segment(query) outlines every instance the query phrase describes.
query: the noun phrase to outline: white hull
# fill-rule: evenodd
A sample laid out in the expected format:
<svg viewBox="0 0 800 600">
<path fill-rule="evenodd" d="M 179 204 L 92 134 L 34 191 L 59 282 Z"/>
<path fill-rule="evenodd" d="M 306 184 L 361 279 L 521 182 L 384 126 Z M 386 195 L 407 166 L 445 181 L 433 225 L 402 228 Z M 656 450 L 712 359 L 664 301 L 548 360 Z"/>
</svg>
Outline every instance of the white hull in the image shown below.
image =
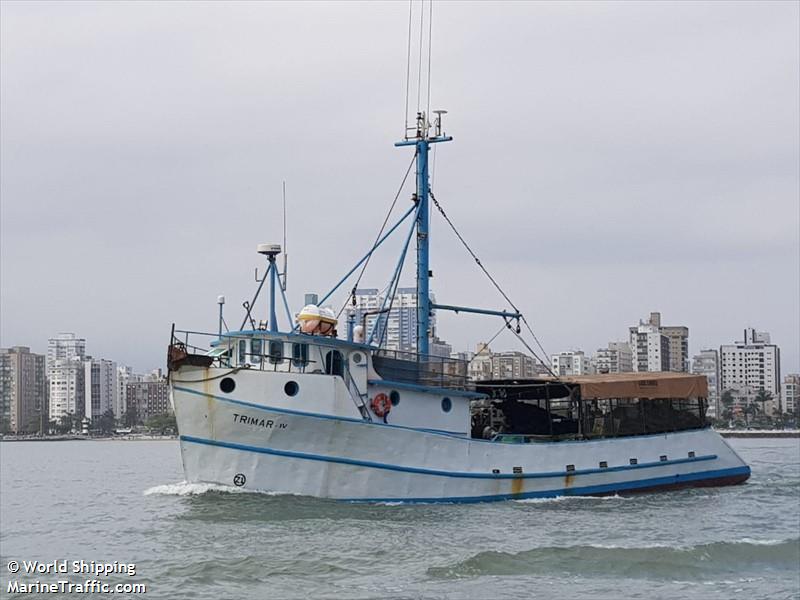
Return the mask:
<svg viewBox="0 0 800 600">
<path fill-rule="evenodd" d="M 720 436 L 710 428 L 675 433 L 584 441 L 516 444 L 483 441 L 457 435 L 424 431 L 411 427 L 364 422 L 346 395 L 332 389 L 311 406 L 263 389 L 257 393 L 246 384 L 276 377 L 257 373 L 238 373 L 240 394 L 222 395 L 212 378 L 222 369 L 182 369 L 172 389 L 184 469 L 188 481 L 235 485 L 250 489 L 356 501 L 462 502 L 570 495 L 610 494 L 680 486 L 734 483 L 747 479 L 751 470 Z M 305 387 L 341 379 L 314 375 L 293 375 Z"/>
</svg>

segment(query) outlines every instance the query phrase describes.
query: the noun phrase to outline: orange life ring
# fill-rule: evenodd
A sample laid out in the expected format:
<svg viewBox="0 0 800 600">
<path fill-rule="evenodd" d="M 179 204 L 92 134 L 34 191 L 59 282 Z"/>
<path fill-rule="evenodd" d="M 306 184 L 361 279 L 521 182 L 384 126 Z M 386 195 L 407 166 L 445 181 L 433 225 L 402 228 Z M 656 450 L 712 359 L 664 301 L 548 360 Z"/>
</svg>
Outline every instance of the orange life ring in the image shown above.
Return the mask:
<svg viewBox="0 0 800 600">
<path fill-rule="evenodd" d="M 378 417 L 383 418 L 391 411 L 392 404 L 388 396 L 384 393 L 378 393 L 371 401 L 370 405 L 372 410 Z"/>
</svg>

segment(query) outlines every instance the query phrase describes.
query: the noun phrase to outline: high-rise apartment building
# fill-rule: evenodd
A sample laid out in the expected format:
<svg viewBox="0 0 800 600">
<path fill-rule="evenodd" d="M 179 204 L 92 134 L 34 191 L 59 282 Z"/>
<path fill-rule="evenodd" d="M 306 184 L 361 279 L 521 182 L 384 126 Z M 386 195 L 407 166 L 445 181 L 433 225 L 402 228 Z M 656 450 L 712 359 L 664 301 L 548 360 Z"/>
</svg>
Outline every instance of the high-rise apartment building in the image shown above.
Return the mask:
<svg viewBox="0 0 800 600">
<path fill-rule="evenodd" d="M 134 373 L 132 367 L 119 365 L 117 368 L 117 378 L 118 392 L 116 398 L 116 404 L 113 408 L 115 418 L 121 420 L 127 410 L 127 384 L 134 383 L 144 380 L 144 376 L 139 374 Z"/>
<path fill-rule="evenodd" d="M 593 359 L 594 366 L 597 373 L 614 373 L 633 372 L 632 354 L 630 344 L 626 342 L 609 342 L 607 348 L 601 348 L 597 350 Z"/>
<path fill-rule="evenodd" d="M 534 358 L 518 351 L 492 352 L 487 344 L 481 343 L 477 345 L 475 354 L 470 356 L 468 367 L 468 377 L 475 381 L 494 379 L 525 379 L 532 378 L 548 373 L 547 368 L 543 366 Z"/>
<path fill-rule="evenodd" d="M 169 398 L 169 388 L 167 383 L 164 379 L 157 381 L 142 381 L 127 384 L 127 410 L 131 415 L 135 414 L 137 423 L 142 423 L 151 417 L 166 414 L 172 414 L 172 407 Z"/>
<path fill-rule="evenodd" d="M 719 403 L 720 395 L 720 367 L 718 350 L 713 349 L 701 350 L 701 351 L 693 357 L 692 364 L 692 372 L 696 374 L 705 375 L 707 379 L 708 387 L 708 396 L 707 400 L 708 404 L 707 416 L 712 419 L 719 417 L 722 413 L 722 408 Z"/>
<path fill-rule="evenodd" d="M 633 368 L 637 371 L 663 371 L 688 372 L 689 361 L 688 346 L 689 331 L 687 326 L 668 326 L 662 325 L 660 312 L 651 312 L 647 321 L 640 321 L 639 326 L 629 327 L 631 349 L 633 354 Z M 646 334 L 660 334 L 666 338 L 666 343 L 652 335 L 646 338 Z M 641 368 L 646 364 L 648 368 Z"/>
<path fill-rule="evenodd" d="M 17 346 L 0 349 L 0 432 L 23 433 L 43 432 L 47 430 L 48 417 L 47 410 L 47 386 L 45 362 L 45 355 L 31 353 L 28 347 Z"/>
<path fill-rule="evenodd" d="M 797 409 L 800 402 L 800 374 L 787 374 L 784 378 L 781 390 L 781 409 L 783 413 L 794 414 Z"/>
<path fill-rule="evenodd" d="M 492 353 L 487 343 L 478 343 L 475 354 L 470 357 L 468 364 L 468 377 L 474 381 L 487 380 L 492 379 Z"/>
<path fill-rule="evenodd" d="M 780 351 L 777 345 L 771 344 L 769 333 L 759 332 L 752 328 L 744 329 L 743 341 L 720 346 L 720 367 L 721 393 L 727 390 L 732 392 L 737 404 L 744 406 L 751 404 L 761 389 L 772 394 L 774 402 L 764 408 L 773 413 L 780 399 Z"/>
<path fill-rule="evenodd" d="M 119 389 L 117 366 L 115 362 L 104 359 L 95 359 L 88 356 L 84 363 L 84 390 L 85 394 L 84 415 L 90 419 L 97 419 L 110 410 L 114 412 L 119 403 L 118 399 Z"/>
<path fill-rule="evenodd" d="M 66 415 L 70 414 L 76 417 L 83 417 L 85 404 L 84 375 L 85 346 L 86 342 L 84 338 L 79 338 L 73 333 L 62 333 L 48 340 L 47 367 L 47 373 L 49 389 L 49 416 L 51 421 L 57 421 Z"/>
<path fill-rule="evenodd" d="M 58 359 L 48 362 L 47 370 L 48 374 L 49 396 L 49 416 L 51 421 L 59 421 L 63 416 L 70 415 L 80 418 L 84 416 L 85 399 L 84 378 L 84 362 L 74 357 L 73 359 Z"/>
<path fill-rule="evenodd" d="M 355 311 L 357 325 L 362 325 L 366 320 L 365 335 L 365 340 L 369 340 L 374 331 L 373 343 L 383 340 L 382 346 L 388 349 L 401 351 L 416 352 L 417 302 L 416 288 L 398 288 L 389 312 L 378 315 L 373 312 L 380 310 L 383 305 L 385 294 L 374 288 L 356 290 L 355 295 L 356 302 Z M 436 316 L 434 311 L 430 320 L 431 325 L 430 338 L 435 339 Z M 435 349 L 442 354 L 445 350 L 444 346 Z M 431 299 L 436 301 L 432 294 Z M 387 301 L 386 308 L 390 307 Z"/>
<path fill-rule="evenodd" d="M 507 352 L 491 353 L 492 375 L 492 379 L 525 379 L 535 377 L 541 373 L 541 369 L 537 369 L 537 363 L 534 358 L 518 351 L 505 351 Z"/>
<path fill-rule="evenodd" d="M 83 338 L 79 338 L 73 333 L 62 333 L 48 340 L 48 348 L 47 359 L 48 365 L 55 360 L 70 360 L 76 358 L 82 361 L 85 357 L 86 340 Z"/>
<path fill-rule="evenodd" d="M 586 375 L 594 372 L 594 368 L 589 357 L 586 357 L 584 351 L 572 351 L 562 352 L 551 356 L 551 366 L 552 370 L 557 376 L 580 375 Z"/>
<path fill-rule="evenodd" d="M 632 352 L 632 364 L 634 371 L 645 372 L 670 371 L 670 345 L 669 338 L 660 332 L 659 326 L 651 324 L 641 323 L 640 325 L 630 328 L 630 345 Z"/>
</svg>

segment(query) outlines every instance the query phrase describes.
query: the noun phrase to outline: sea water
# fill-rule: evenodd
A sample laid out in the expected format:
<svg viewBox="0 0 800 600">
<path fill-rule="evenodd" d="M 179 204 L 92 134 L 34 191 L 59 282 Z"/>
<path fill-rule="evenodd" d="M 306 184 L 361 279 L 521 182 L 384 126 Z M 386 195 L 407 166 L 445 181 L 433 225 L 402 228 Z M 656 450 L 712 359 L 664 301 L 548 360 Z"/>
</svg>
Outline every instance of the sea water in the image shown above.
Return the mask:
<svg viewBox="0 0 800 600">
<path fill-rule="evenodd" d="M 248 492 L 223 486 L 183 483 L 178 444 L 173 441 L 8 442 L 0 444 L 0 598 L 31 597 L 18 587 L 9 591 L 9 582 L 49 584 L 57 581 L 144 584 L 146 591 L 117 597 L 168 598 L 328 598 L 335 599 L 400 598 L 487 599 L 496 598 L 692 598 L 800 599 L 800 439 L 735 439 L 730 443 L 753 468 L 752 478 L 744 485 L 606 498 L 565 498 L 462 505 L 349 504 L 303 497 Z M 72 573 L 72 564 L 131 565 L 134 572 Z M 66 564 L 68 573 L 25 573 L 24 561 Z M 74 598 L 75 592 L 58 591 L 34 596 Z M 17 574 L 7 570 L 13 560 L 20 564 Z M 83 597 L 103 596 L 91 589 Z"/>
</svg>

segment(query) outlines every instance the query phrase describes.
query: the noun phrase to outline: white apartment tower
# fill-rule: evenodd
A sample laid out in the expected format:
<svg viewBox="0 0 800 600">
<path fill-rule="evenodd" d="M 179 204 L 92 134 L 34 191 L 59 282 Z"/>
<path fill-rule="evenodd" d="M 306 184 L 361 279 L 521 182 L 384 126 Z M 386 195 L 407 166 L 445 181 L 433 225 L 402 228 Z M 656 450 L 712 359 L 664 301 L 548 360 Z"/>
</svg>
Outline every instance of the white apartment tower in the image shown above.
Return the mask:
<svg viewBox="0 0 800 600">
<path fill-rule="evenodd" d="M 594 368 L 590 360 L 583 351 L 572 351 L 562 352 L 551 356 L 551 367 L 553 371 L 557 376 L 579 375 L 586 375 L 594 372 Z"/>
<path fill-rule="evenodd" d="M 84 384 L 84 369 L 83 362 L 76 358 L 71 359 L 57 359 L 48 363 L 49 397 L 49 417 L 51 421 L 57 421 L 68 414 L 78 417 L 84 416 L 85 397 Z"/>
<path fill-rule="evenodd" d="M 631 346 L 626 342 L 609 342 L 607 348 L 601 348 L 597 350 L 593 360 L 594 366 L 597 373 L 615 373 L 632 372 L 633 368 Z"/>
<path fill-rule="evenodd" d="M 492 379 L 492 353 L 487 343 L 478 343 L 475 354 L 471 357 L 468 366 L 468 376 L 472 381 L 487 380 Z"/>
<path fill-rule="evenodd" d="M 720 367 L 718 350 L 713 349 L 701 350 L 701 351 L 693 357 L 692 364 L 692 372 L 696 374 L 705 375 L 707 379 L 708 387 L 708 405 L 707 416 L 713 419 L 721 415 L 721 408 L 719 404 L 721 391 L 720 390 Z"/>
<path fill-rule="evenodd" d="M 780 352 L 778 346 L 771 344 L 769 333 L 759 332 L 752 328 L 746 328 L 743 341 L 721 346 L 720 351 L 720 374 L 722 391 L 731 390 L 737 403 L 741 405 L 749 405 L 761 389 L 771 393 L 774 399 L 773 405 L 777 405 L 780 395 Z"/>
<path fill-rule="evenodd" d="M 365 340 L 369 340 L 374 328 L 378 325 L 373 342 L 377 344 L 382 337 L 382 348 L 408 352 L 416 352 L 417 302 L 416 288 L 406 287 L 398 287 L 388 315 L 367 314 L 381 309 L 386 295 L 377 289 L 358 289 L 355 293 L 356 304 L 355 308 L 356 325 L 362 325 L 366 320 Z M 436 317 L 433 313 L 430 320 L 431 326 L 429 337 L 434 340 L 433 349 L 443 356 L 449 356 L 450 351 L 445 348 L 446 344 L 435 338 Z M 430 300 L 435 301 L 434 295 Z M 388 301 L 385 308 L 389 307 Z"/>
<path fill-rule="evenodd" d="M 633 368 L 637 371 L 663 371 L 688 372 L 689 361 L 688 348 L 688 340 L 689 332 L 687 326 L 666 326 L 661 324 L 661 312 L 651 312 L 648 321 L 640 321 L 639 325 L 629 328 L 631 350 L 633 354 Z M 642 337 L 646 334 L 661 334 L 665 339 L 657 339 L 654 335 L 650 337 Z"/>
<path fill-rule="evenodd" d="M 800 402 L 800 374 L 787 374 L 784 378 L 782 387 L 781 404 L 781 410 L 785 413 L 794 414 L 797 409 Z"/>
<path fill-rule="evenodd" d="M 57 421 L 65 415 L 70 414 L 79 417 L 83 417 L 85 402 L 84 379 L 85 339 L 79 338 L 73 333 L 62 333 L 48 340 L 47 363 L 47 373 L 49 389 L 49 417 L 51 421 Z"/>
<path fill-rule="evenodd" d="M 85 357 L 86 340 L 83 338 L 79 338 L 73 333 L 61 333 L 56 336 L 48 340 L 47 361 L 48 365 L 55 360 L 70 360 L 76 358 L 82 361 Z"/>
<path fill-rule="evenodd" d="M 659 326 L 648 324 L 640 324 L 639 326 L 630 328 L 630 345 L 632 352 L 633 370 L 639 372 L 648 372 L 669 371 L 670 365 L 670 359 L 669 338 L 660 332 Z"/>
</svg>

